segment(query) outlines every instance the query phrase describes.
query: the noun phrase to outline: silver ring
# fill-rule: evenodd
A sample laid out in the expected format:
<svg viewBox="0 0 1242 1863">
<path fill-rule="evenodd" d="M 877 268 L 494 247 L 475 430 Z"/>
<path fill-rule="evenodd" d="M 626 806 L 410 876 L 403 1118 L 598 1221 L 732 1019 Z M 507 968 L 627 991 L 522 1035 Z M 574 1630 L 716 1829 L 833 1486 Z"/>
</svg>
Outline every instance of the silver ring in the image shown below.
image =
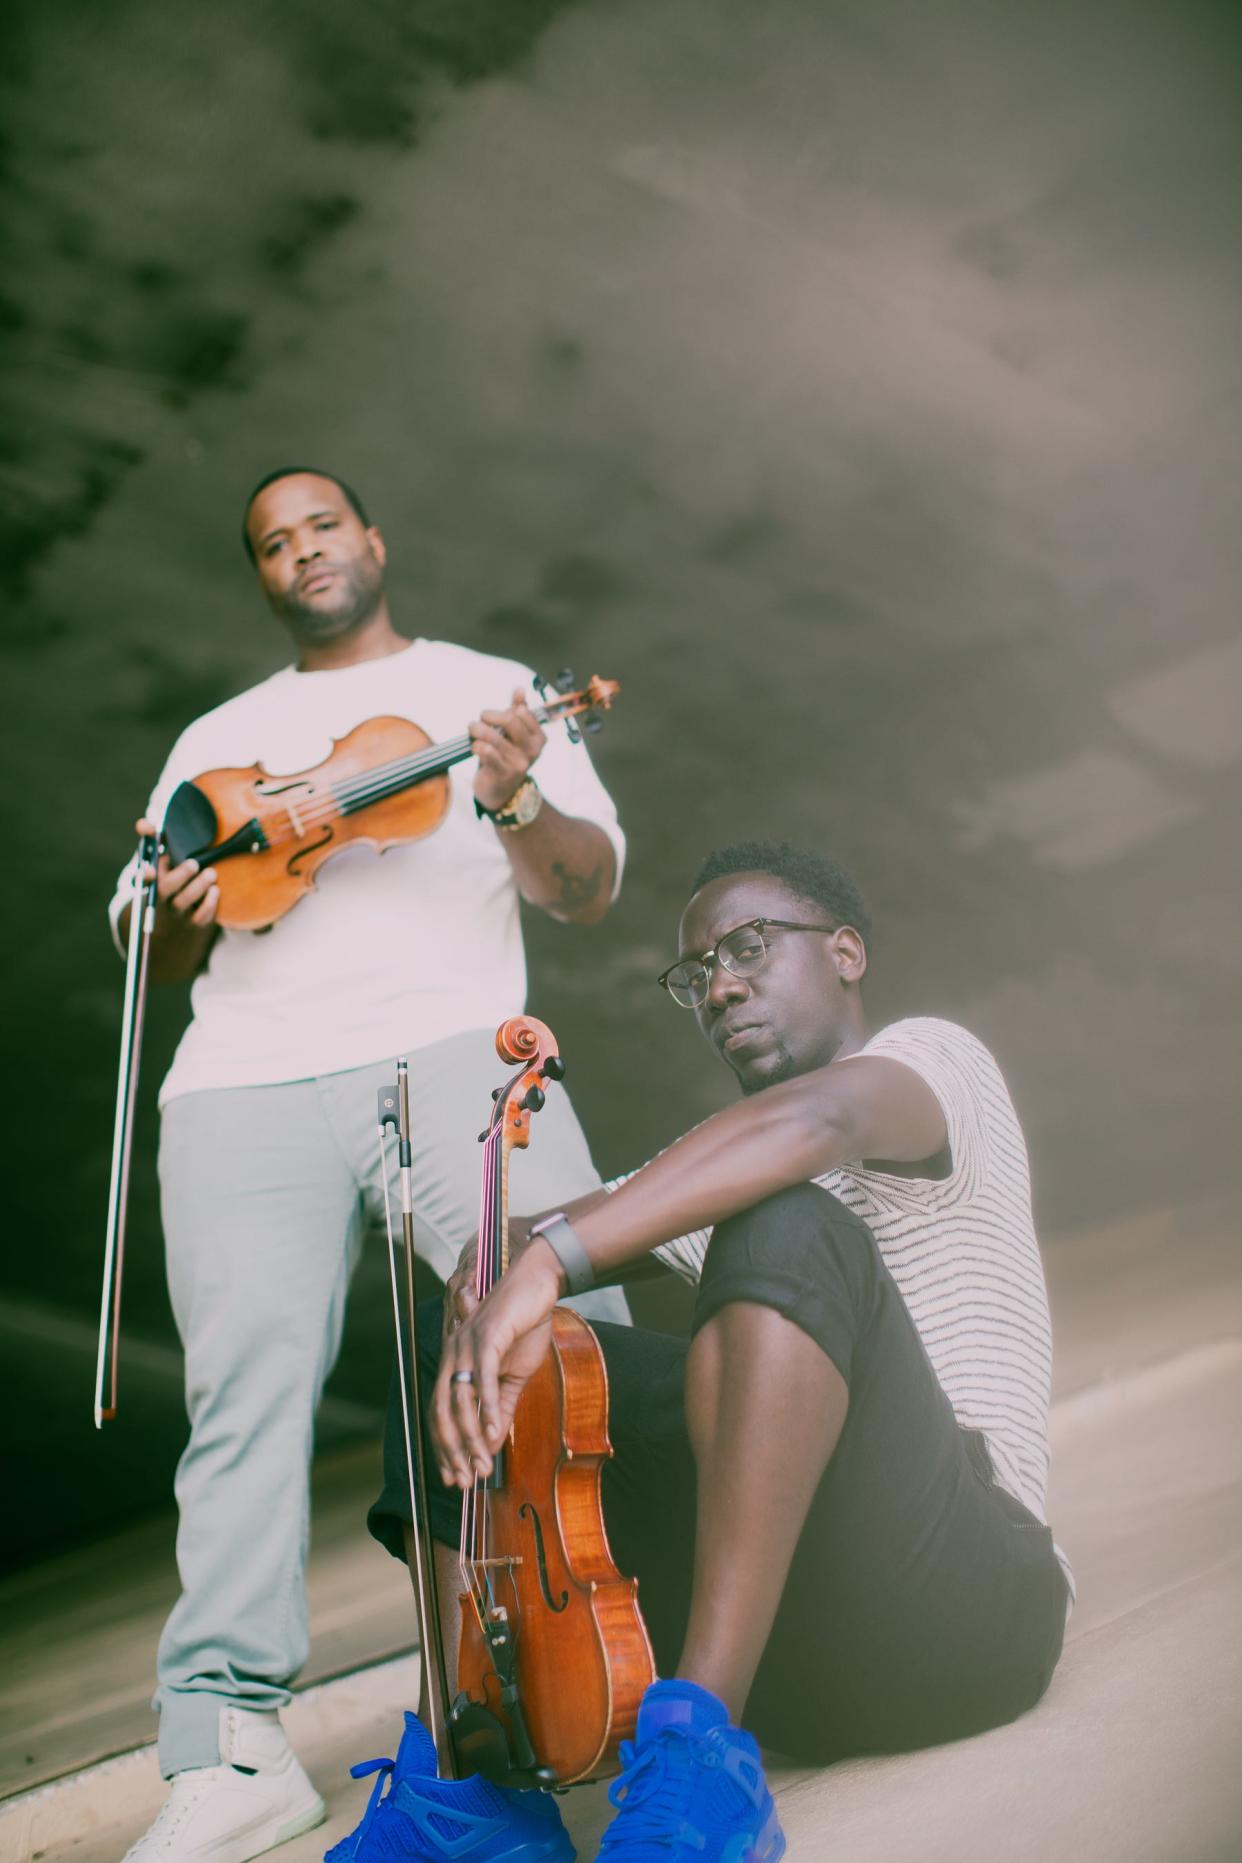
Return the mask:
<svg viewBox="0 0 1242 1863">
<path fill-rule="evenodd" d="M 475 1381 L 475 1375 L 473 1371 L 469 1370 L 458 1370 L 451 1374 L 451 1382 L 455 1384 L 473 1384 Z"/>
</svg>

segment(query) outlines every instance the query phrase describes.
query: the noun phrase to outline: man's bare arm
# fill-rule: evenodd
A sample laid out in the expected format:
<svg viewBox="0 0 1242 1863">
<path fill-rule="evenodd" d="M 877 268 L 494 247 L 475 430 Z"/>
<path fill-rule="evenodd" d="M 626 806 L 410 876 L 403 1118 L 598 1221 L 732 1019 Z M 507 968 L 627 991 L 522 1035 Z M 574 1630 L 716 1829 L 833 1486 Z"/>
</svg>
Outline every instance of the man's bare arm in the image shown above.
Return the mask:
<svg viewBox="0 0 1242 1863">
<path fill-rule="evenodd" d="M 595 822 L 563 813 L 544 797 L 538 816 L 525 826 L 506 832 L 496 829 L 523 898 L 563 922 L 592 925 L 603 918 L 611 904 L 616 874 L 616 854 L 610 837 Z M 477 801 L 488 810 L 502 808 L 522 785 L 545 746 L 545 735 L 519 688 L 509 709 L 485 711 L 469 728 L 479 767 L 474 786 Z"/>
<path fill-rule="evenodd" d="M 563 814 L 545 799 L 538 817 L 525 828 L 502 837 L 522 897 L 562 922 L 593 925 L 604 917 L 612 901 L 616 867 L 615 850 L 607 834 L 593 822 Z"/>
<path fill-rule="evenodd" d="M 604 1278 L 661 1243 L 720 1222 L 782 1189 L 819 1176 L 834 1166 L 871 1157 L 912 1164 L 935 1156 L 947 1142 L 944 1115 L 931 1089 L 913 1070 L 890 1058 L 861 1056 L 841 1060 L 765 1090 L 707 1119 L 605 1198 L 594 1192 L 566 1210 L 599 1278 Z"/>
<path fill-rule="evenodd" d="M 478 1308 L 479 1302 L 475 1289 L 478 1239 L 476 1234 L 462 1247 L 457 1265 L 445 1283 L 442 1329 L 446 1337 Z M 664 1261 L 652 1254 L 647 1253 L 598 1276 L 598 1285 L 611 1285 L 658 1278 L 672 1272 Z M 554 1214 L 553 1208 L 533 1216 L 509 1218 L 509 1263 L 516 1262 L 529 1246 L 531 1226 L 542 1217 Z M 579 1214 L 605 1200 L 609 1193 L 601 1187 L 564 1206 L 576 1219 Z"/>
<path fill-rule="evenodd" d="M 944 1117 L 932 1091 L 914 1071 L 888 1058 L 857 1055 L 772 1087 L 704 1121 L 603 1200 L 581 1200 L 567 1212 L 597 1275 L 607 1278 L 624 1264 L 685 1232 L 715 1224 L 789 1186 L 807 1181 L 838 1165 L 871 1156 L 915 1164 L 942 1151 L 947 1137 Z M 519 1394 L 546 1350 L 549 1317 L 568 1280 L 556 1251 L 539 1235 L 464 1324 L 446 1338 L 432 1406 L 432 1432 L 443 1480 L 462 1487 L 490 1469 L 492 1457 L 511 1424 Z M 469 1371 L 474 1402 L 462 1402 L 454 1379 Z"/>
</svg>

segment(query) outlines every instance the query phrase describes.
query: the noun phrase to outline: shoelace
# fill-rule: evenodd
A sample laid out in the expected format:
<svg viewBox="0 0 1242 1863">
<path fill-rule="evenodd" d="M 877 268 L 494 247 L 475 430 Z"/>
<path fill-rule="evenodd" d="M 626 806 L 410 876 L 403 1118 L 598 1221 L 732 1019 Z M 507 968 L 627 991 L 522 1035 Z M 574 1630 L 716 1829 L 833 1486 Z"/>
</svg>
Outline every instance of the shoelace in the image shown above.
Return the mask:
<svg viewBox="0 0 1242 1863">
<path fill-rule="evenodd" d="M 358 1763 L 350 1768 L 351 1777 L 359 1779 L 374 1773 L 376 1777 L 368 1803 L 361 1822 L 350 1836 L 326 1853 L 324 1863 L 328 1863 L 339 1853 L 352 1855 L 371 1825 L 378 1811 L 385 1788 L 396 1766 L 393 1758 L 381 1757 Z M 345 1845 L 349 1847 L 346 1854 Z"/>
<path fill-rule="evenodd" d="M 218 1768 L 208 1769 L 193 1769 L 176 1777 L 168 1796 L 145 1834 L 143 1842 L 151 1847 L 153 1854 L 159 1844 L 169 1842 L 175 1835 L 189 1812 L 208 1794 L 214 1781 L 205 1776 L 207 1772 L 218 1773 Z"/>
<path fill-rule="evenodd" d="M 606 1832 L 600 1856 L 606 1854 L 614 1832 L 618 1843 L 643 1842 L 673 1847 L 684 1840 L 684 1820 L 696 1759 L 708 1758 L 706 1740 L 668 1728 L 639 1752 L 631 1742 L 621 1743 L 622 1774 L 609 1788 L 608 1797 L 622 1815 Z M 712 1751 L 709 1763 L 718 1763 Z"/>
</svg>

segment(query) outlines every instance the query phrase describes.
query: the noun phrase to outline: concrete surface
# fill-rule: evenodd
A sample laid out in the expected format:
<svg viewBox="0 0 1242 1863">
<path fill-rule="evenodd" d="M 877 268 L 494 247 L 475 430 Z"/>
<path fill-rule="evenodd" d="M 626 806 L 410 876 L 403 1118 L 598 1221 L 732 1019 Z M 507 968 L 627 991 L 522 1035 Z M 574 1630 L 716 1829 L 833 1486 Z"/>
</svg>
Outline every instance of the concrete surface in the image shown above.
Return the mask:
<svg viewBox="0 0 1242 1863">
<path fill-rule="evenodd" d="M 1062 1239 L 1048 1251 L 1058 1344 L 1051 1519 L 1076 1568 L 1079 1596 L 1062 1662 L 1045 1701 L 1021 1722 L 975 1739 L 915 1755 L 847 1763 L 828 1770 L 772 1769 L 792 1858 L 852 1863 L 1036 1863 L 1068 1857 L 1079 1863 L 1231 1863 L 1242 1855 L 1242 1447 L 1242 1272 L 1230 1202 L 1215 1200 Z M 95 1572 L 101 1588 L 90 1601 L 87 1572 L 79 1572 L 80 1599 L 57 1625 L 30 1612 L 25 1659 L 12 1671 L 31 1745 L 44 1765 L 79 1741 L 82 1759 L 131 1719 L 162 1609 L 134 1542 Z M 348 1779 L 349 1763 L 392 1750 L 401 1712 L 417 1695 L 417 1657 L 406 1656 L 301 1692 L 286 1716 L 290 1733 L 330 1807 L 327 1825 L 281 1849 L 282 1863 L 310 1863 L 358 1821 L 370 1784 Z M 111 1863 L 152 1816 L 163 1791 L 150 1747 L 15 1797 L 0 1810 L 0 1859 Z M 317 1671 L 351 1644 L 370 1649 L 409 1623 L 404 1581 L 358 1534 L 355 1503 L 367 1469 L 357 1458 L 333 1471 L 320 1497 L 313 1571 Z M 566 1816 L 582 1857 L 589 1857 L 609 1812 L 602 1786 L 569 1795 Z M 34 1664 L 50 1638 L 64 1659 Z M 13 1777 L 16 1748 L 10 1731 L 2 1754 Z"/>
<path fill-rule="evenodd" d="M 178 1589 L 173 1545 L 176 1519 L 166 1514 L 97 1545 L 41 1565 L 0 1585 L 0 1621 L 4 1682 L 0 1695 L 0 1798 L 152 1741 L 157 1721 L 150 1704 L 157 1637 Z M 406 1649 L 415 1641 L 415 1622 L 406 1572 L 359 1529 L 363 1513 L 377 1488 L 378 1450 L 344 1451 L 316 1466 L 313 1483 L 314 1546 L 309 1575 L 313 1651 L 302 1682 L 307 1686 Z"/>
</svg>

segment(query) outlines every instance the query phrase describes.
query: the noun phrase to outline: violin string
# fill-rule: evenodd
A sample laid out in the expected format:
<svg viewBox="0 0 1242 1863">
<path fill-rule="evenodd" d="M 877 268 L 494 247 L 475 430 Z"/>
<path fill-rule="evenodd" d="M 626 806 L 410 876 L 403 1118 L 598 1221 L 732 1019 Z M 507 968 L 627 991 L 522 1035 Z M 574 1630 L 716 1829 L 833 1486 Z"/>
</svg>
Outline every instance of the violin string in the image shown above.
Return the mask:
<svg viewBox="0 0 1242 1863">
<path fill-rule="evenodd" d="M 502 1143 L 504 1121 L 503 1112 L 506 1095 L 497 1104 L 497 1116 L 491 1128 L 486 1148 L 487 1168 L 484 1181 L 489 1213 L 489 1236 L 486 1281 L 487 1292 L 494 1287 L 501 1270 L 499 1252 L 502 1236 L 502 1186 L 504 1167 Z M 486 1562 L 491 1555 L 490 1491 L 484 1480 L 480 1480 L 480 1508 L 482 1516 L 483 1557 Z M 494 1608 L 496 1601 L 493 1568 L 485 1562 L 483 1569 L 484 1588 L 489 1608 Z"/>
<path fill-rule="evenodd" d="M 467 733 L 458 738 L 430 747 L 424 751 L 363 772 L 357 778 L 346 778 L 333 786 L 333 794 L 346 808 L 347 812 L 399 791 L 425 772 L 433 771 L 437 765 L 454 762 L 469 754 L 472 741 Z"/>
<path fill-rule="evenodd" d="M 345 779 L 329 787 L 327 795 L 313 799 L 303 808 L 281 804 L 276 796 L 270 799 L 285 809 L 287 826 L 283 824 L 269 831 L 260 817 L 268 847 L 303 838 L 307 830 L 358 811 L 372 803 L 400 793 L 439 768 L 443 770 L 470 754 L 471 739 L 464 737 L 431 747 L 427 752 L 379 766 L 357 779 Z"/>
<path fill-rule="evenodd" d="M 401 791 L 422 777 L 469 755 L 473 741 L 467 733 L 428 747 L 424 750 L 379 766 L 331 786 L 332 800 L 317 805 L 322 818 L 340 812 L 350 813 Z M 542 727 L 567 712 L 568 700 L 562 700 L 551 706 L 534 708 L 534 716 Z M 309 809 L 306 819 L 315 821 L 316 809 Z"/>
<path fill-rule="evenodd" d="M 393 760 L 329 787 L 328 795 L 309 802 L 305 810 L 297 809 L 297 818 L 304 826 L 299 830 L 291 810 L 286 812 L 288 824 L 269 831 L 261 821 L 268 849 L 303 838 L 307 830 L 396 795 L 439 769 L 445 770 L 471 753 L 472 740 L 467 733 L 403 758 Z M 572 704 L 580 695 L 572 694 L 543 707 L 531 708 L 541 727 L 573 714 Z"/>
<path fill-rule="evenodd" d="M 476 1613 L 482 1619 L 478 1580 L 479 1536 L 478 1504 L 479 1485 L 477 1475 L 463 1499 L 462 1522 L 462 1569 L 468 1576 L 468 1586 Z M 479 1296 L 487 1245 L 485 1218 L 490 1138 L 485 1146 L 475 1276 L 475 1292 Z"/>
<path fill-rule="evenodd" d="M 464 1568 L 466 1545 L 470 1547 L 470 1589 L 481 1620 L 491 1592 L 490 1568 L 484 1563 L 488 1556 L 488 1519 L 487 1490 L 477 1475 L 463 1505 L 462 1543 Z M 493 1121 L 485 1141 L 479 1215 L 479 1237 L 476 1255 L 475 1292 L 480 1301 L 494 1282 L 496 1241 L 495 1218 L 495 1165 L 501 1127 L 500 1121 Z"/>
<path fill-rule="evenodd" d="M 297 813 L 309 825 L 357 811 L 373 803 L 401 792 L 426 776 L 448 767 L 470 754 L 472 741 L 467 733 L 403 758 L 396 759 L 330 786 L 328 796 Z M 282 841 L 292 837 L 283 829 L 274 839 Z M 541 724 L 547 720 L 538 712 Z"/>
<path fill-rule="evenodd" d="M 478 1483 L 476 1478 L 471 1488 L 463 1494 L 460 1553 L 462 1567 L 476 1612 L 479 1612 L 477 1569 L 477 1517 L 476 1510 Z M 475 1292 L 479 1295 L 487 1242 L 485 1222 L 486 1200 L 486 1187 L 488 1176 L 488 1148 L 485 1144 L 475 1270 Z"/>
</svg>

